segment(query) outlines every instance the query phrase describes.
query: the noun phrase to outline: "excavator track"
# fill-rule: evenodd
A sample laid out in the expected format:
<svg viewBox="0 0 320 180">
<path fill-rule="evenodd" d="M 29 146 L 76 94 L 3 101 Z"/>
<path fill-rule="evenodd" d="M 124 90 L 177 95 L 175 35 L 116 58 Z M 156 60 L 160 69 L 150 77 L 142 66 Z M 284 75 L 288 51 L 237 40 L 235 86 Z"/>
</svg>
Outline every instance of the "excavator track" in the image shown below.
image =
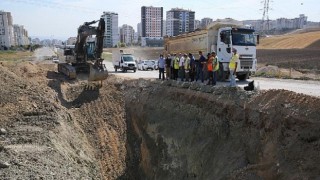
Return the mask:
<svg viewBox="0 0 320 180">
<path fill-rule="evenodd" d="M 58 66 L 58 72 L 63 74 L 67 76 L 70 79 L 76 79 L 77 75 L 76 76 L 76 71 L 75 67 L 72 66 L 72 65 L 65 63 L 59 63 Z"/>
</svg>

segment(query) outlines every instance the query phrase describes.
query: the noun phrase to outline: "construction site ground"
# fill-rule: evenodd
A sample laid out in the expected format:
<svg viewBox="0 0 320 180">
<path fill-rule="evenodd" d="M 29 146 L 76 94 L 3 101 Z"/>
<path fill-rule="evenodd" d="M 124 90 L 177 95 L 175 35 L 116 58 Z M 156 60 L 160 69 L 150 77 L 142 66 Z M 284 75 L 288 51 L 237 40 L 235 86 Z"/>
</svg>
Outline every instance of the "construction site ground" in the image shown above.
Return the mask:
<svg viewBox="0 0 320 180">
<path fill-rule="evenodd" d="M 122 73 L 114 73 L 111 62 L 104 62 L 111 73 L 109 78 L 103 82 L 103 86 L 99 87 L 94 84 L 88 84 L 85 74 L 81 74 L 78 80 L 70 80 L 57 72 L 57 65 L 48 60 L 43 60 L 43 56 L 52 53 L 52 49 L 43 48 L 36 51 L 29 61 L 0 61 L 0 179 L 316 179 L 320 177 L 320 108 L 319 81 L 308 81 L 288 79 L 260 78 L 254 77 L 255 82 L 259 82 L 260 91 L 247 92 L 242 89 L 251 79 L 246 82 L 238 82 L 239 86 L 235 88 L 227 87 L 228 82 L 219 82 L 218 86 L 213 87 L 198 83 L 190 83 L 175 81 L 157 81 L 158 71 L 142 71 Z"/>
</svg>

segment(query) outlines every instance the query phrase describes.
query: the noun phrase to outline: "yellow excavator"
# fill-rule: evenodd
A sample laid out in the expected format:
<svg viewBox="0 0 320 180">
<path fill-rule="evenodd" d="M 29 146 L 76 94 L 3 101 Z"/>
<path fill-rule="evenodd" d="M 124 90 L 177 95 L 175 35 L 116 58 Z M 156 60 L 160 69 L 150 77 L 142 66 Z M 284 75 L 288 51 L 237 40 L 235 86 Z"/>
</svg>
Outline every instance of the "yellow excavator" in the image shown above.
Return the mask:
<svg viewBox="0 0 320 180">
<path fill-rule="evenodd" d="M 86 22 L 78 28 L 78 33 L 76 42 L 74 46 L 66 46 L 64 50 L 65 59 L 66 63 L 58 63 L 58 72 L 65 74 L 69 79 L 74 79 L 77 77 L 77 73 L 82 72 L 89 73 L 88 81 L 101 81 L 108 77 L 108 72 L 103 62 L 103 58 L 101 57 L 103 50 L 103 43 L 105 28 L 105 22 L 103 18 L 95 21 Z M 99 22 L 97 27 L 92 25 Z"/>
</svg>

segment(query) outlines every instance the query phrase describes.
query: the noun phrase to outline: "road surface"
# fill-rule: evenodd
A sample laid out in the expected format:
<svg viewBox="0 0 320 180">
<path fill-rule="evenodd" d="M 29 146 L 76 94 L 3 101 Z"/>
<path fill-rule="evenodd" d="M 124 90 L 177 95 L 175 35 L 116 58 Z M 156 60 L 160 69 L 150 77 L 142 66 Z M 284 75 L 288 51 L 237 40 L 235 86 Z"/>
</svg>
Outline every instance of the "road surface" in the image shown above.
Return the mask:
<svg viewBox="0 0 320 180">
<path fill-rule="evenodd" d="M 253 80 L 255 81 L 255 85 L 259 85 L 260 89 L 262 90 L 279 89 L 283 89 L 313 96 L 320 97 L 320 81 L 312 81 L 300 80 L 286 79 L 264 78 L 258 78 L 254 77 L 247 81 L 240 81 L 242 82 L 237 81 L 237 85 L 240 87 L 246 86 L 249 82 Z M 154 79 L 159 77 L 159 74 L 157 70 L 141 71 L 137 70 L 135 74 L 132 70 L 125 73 L 119 72 L 115 72 L 113 67 L 112 62 L 104 62 L 110 74 L 114 74 L 119 77 L 126 78 L 131 78 L 135 79 L 142 78 Z M 45 47 L 38 49 L 35 53 L 36 61 L 44 60 L 43 59 L 44 56 L 51 56 L 57 53 L 53 51 L 59 51 L 52 48 Z M 218 82 L 216 86 L 228 86 L 228 82 Z M 52 61 L 45 61 L 42 63 L 52 63 Z M 63 60 L 62 56 L 60 59 Z"/>
<path fill-rule="evenodd" d="M 308 95 L 320 97 L 320 81 L 312 81 L 300 80 L 286 79 L 264 78 L 259 78 L 255 77 L 253 78 L 252 78 L 247 81 L 237 81 L 237 85 L 240 87 L 243 87 L 253 80 L 254 80 L 256 86 L 259 86 L 261 90 L 279 89 L 283 89 L 296 92 L 299 93 L 307 94 Z M 114 74 L 120 77 L 127 78 L 132 78 L 136 79 L 141 78 L 158 78 L 159 74 L 158 70 L 153 70 L 143 71 L 137 70 L 135 74 L 133 71 L 129 71 L 125 73 L 119 72 L 115 72 L 113 66 L 111 62 L 105 62 L 105 64 L 110 74 Z M 228 82 L 219 82 L 218 81 L 217 86 L 228 86 Z"/>
</svg>

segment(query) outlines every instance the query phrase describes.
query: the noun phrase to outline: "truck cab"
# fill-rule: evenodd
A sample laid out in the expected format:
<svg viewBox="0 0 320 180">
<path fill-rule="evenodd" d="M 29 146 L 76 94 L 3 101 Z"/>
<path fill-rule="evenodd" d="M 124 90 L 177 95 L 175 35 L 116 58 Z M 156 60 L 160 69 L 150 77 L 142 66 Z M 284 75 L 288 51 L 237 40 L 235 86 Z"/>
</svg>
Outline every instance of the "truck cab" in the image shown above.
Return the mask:
<svg viewBox="0 0 320 180">
<path fill-rule="evenodd" d="M 217 45 L 216 49 L 219 60 L 223 65 L 224 71 L 228 71 L 228 64 L 232 56 L 232 48 L 236 49 L 239 56 L 239 60 L 237 68 L 237 76 L 239 80 L 244 80 L 248 78 L 251 73 L 256 71 L 257 60 L 256 57 L 256 36 L 253 29 L 243 28 L 235 28 L 228 27 L 224 28 L 220 28 L 219 33 L 220 37 L 218 39 Z"/>
<path fill-rule="evenodd" d="M 136 72 L 137 66 L 136 62 L 135 61 L 134 56 L 130 53 L 125 53 L 121 50 L 120 49 L 120 53 L 113 51 L 112 56 L 114 68 L 117 73 L 118 69 L 122 71 L 123 72 L 128 72 L 126 71 L 131 70 L 135 72 Z"/>
</svg>

